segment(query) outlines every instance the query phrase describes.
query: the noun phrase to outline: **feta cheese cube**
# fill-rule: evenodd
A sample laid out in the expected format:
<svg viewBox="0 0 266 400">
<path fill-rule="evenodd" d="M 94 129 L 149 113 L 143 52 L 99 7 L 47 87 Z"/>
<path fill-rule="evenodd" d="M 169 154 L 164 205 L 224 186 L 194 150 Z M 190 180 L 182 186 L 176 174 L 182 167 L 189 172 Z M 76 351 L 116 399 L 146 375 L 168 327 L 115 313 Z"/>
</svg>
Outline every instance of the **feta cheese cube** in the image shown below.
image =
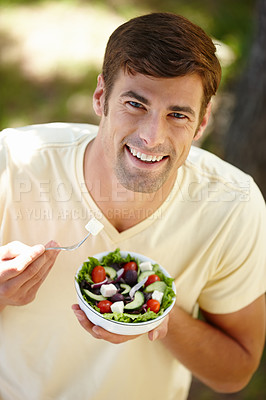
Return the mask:
<svg viewBox="0 0 266 400">
<path fill-rule="evenodd" d="M 152 267 L 152 265 L 150 261 L 146 261 L 141 263 L 140 262 L 139 267 L 141 271 L 142 272 L 154 269 Z"/>
<path fill-rule="evenodd" d="M 160 305 L 164 294 L 164 293 L 157 290 L 153 290 L 155 291 L 152 293 L 152 299 L 154 299 L 158 301 L 159 301 Z"/>
<path fill-rule="evenodd" d="M 117 289 L 115 285 L 113 284 L 103 284 L 100 289 L 100 291 L 102 295 L 102 296 L 106 297 L 110 297 L 117 293 Z"/>
<path fill-rule="evenodd" d="M 99 221 L 95 218 L 93 218 L 86 224 L 85 229 L 88 231 L 93 235 L 95 236 L 103 229 L 104 225 Z"/>
<path fill-rule="evenodd" d="M 114 302 L 111 306 L 111 308 L 112 312 L 121 313 L 123 313 L 124 309 L 124 302 L 122 301 L 116 301 L 118 302 Z"/>
</svg>

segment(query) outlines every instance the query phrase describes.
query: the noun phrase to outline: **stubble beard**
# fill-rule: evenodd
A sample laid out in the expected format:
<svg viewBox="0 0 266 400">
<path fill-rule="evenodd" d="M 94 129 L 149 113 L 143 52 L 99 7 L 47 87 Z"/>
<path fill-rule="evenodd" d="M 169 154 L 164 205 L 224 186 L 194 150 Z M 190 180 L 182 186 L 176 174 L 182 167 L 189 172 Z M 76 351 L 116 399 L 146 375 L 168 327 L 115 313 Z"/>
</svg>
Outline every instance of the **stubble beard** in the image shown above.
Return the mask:
<svg viewBox="0 0 266 400">
<path fill-rule="evenodd" d="M 171 168 L 170 169 L 170 165 L 161 172 L 156 174 L 157 173 L 147 171 L 133 170 L 129 170 L 125 164 L 123 154 L 119 153 L 115 167 L 115 172 L 117 179 L 122 186 L 126 189 L 130 191 L 142 193 L 154 193 L 160 190 L 166 181 L 169 176 Z"/>
</svg>

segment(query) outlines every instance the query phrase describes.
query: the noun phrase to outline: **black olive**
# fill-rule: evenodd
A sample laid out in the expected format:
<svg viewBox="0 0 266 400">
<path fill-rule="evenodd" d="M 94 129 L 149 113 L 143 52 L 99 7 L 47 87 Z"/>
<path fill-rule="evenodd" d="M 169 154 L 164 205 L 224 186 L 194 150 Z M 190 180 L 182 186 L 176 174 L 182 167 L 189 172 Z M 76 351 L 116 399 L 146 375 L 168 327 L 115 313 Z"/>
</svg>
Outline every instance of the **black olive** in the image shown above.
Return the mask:
<svg viewBox="0 0 266 400">
<path fill-rule="evenodd" d="M 133 270 L 129 270 L 125 272 L 124 277 L 125 282 L 129 285 L 132 286 L 136 284 L 138 275 L 137 272 L 138 271 Z"/>
<path fill-rule="evenodd" d="M 124 301 L 124 297 L 121 293 L 117 293 L 113 295 L 110 299 L 110 300 L 112 303 L 120 301 Z"/>
<path fill-rule="evenodd" d="M 85 289 L 90 290 L 90 285 L 86 280 L 82 280 L 80 283 L 80 287 L 81 289 Z"/>
<path fill-rule="evenodd" d="M 118 263 L 114 263 L 109 266 L 113 268 L 117 271 L 121 268 L 121 265 Z"/>
</svg>

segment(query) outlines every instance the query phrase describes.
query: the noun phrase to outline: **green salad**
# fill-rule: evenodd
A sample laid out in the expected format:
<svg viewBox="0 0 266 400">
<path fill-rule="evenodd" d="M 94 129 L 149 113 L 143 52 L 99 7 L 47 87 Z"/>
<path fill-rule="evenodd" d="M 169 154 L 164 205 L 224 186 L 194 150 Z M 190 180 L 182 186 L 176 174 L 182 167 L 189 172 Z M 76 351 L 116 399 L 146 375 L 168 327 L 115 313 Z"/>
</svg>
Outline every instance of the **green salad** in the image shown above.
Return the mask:
<svg viewBox="0 0 266 400">
<path fill-rule="evenodd" d="M 105 318 L 111 320 L 127 323 L 137 323 L 155 319 L 162 314 L 174 301 L 175 293 L 172 288 L 173 279 L 166 276 L 161 270 L 158 264 L 153 264 L 148 261 L 142 262 L 128 253 L 125 257 L 121 255 L 119 248 L 103 257 L 101 261 L 93 257 L 89 257 L 83 264 L 76 278 L 80 288 L 81 293 L 85 301 Z"/>
</svg>

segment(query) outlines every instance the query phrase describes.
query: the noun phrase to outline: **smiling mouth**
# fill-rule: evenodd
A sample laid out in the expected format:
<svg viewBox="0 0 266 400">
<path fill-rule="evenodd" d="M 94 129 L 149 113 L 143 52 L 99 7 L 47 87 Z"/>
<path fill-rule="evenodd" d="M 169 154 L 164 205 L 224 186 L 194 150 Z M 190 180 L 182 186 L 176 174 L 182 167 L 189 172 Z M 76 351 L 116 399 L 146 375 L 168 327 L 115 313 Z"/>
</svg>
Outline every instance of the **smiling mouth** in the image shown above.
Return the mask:
<svg viewBox="0 0 266 400">
<path fill-rule="evenodd" d="M 141 152 L 135 149 L 128 146 L 127 147 L 128 149 L 132 155 L 142 161 L 150 163 L 155 163 L 161 161 L 161 160 L 166 157 L 162 155 L 149 155 Z"/>
</svg>

